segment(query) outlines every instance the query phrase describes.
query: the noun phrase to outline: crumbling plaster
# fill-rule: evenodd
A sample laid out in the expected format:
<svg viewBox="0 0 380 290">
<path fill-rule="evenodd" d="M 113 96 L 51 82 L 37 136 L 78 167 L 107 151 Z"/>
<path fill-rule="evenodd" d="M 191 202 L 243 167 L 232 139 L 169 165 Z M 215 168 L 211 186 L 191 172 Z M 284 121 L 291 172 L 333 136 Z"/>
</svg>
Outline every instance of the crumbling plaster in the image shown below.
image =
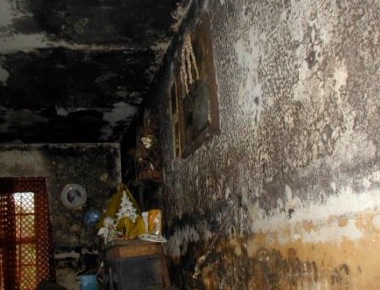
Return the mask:
<svg viewBox="0 0 380 290">
<path fill-rule="evenodd" d="M 377 289 L 379 258 L 376 248 L 379 242 L 379 194 L 380 188 L 379 131 L 380 117 L 378 93 L 380 49 L 378 45 L 379 35 L 380 1 L 211 1 L 193 1 L 199 15 L 201 8 L 210 13 L 218 91 L 220 122 L 220 132 L 186 159 L 173 159 L 173 153 L 170 130 L 162 130 L 166 182 L 165 217 L 168 239 L 167 250 L 174 266 L 172 272 L 182 287 L 201 289 Z M 170 128 L 168 101 L 172 64 L 169 60 L 161 82 L 163 105 L 162 128 Z"/>
</svg>

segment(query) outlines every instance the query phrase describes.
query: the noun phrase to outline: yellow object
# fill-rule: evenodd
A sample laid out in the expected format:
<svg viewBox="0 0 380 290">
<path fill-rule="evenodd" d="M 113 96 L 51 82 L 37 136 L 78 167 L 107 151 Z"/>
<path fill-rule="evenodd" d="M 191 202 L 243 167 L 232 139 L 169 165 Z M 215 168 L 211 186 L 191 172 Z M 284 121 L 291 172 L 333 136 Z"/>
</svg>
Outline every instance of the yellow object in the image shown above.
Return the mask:
<svg viewBox="0 0 380 290">
<path fill-rule="evenodd" d="M 102 215 L 97 224 L 97 228 L 99 229 L 104 226 L 103 225 L 104 218 L 109 217 L 116 219 L 118 215 L 116 215 L 119 210 L 120 205 L 123 194 L 124 190 L 125 191 L 129 199 L 133 204 L 137 211 L 137 214 L 141 215 L 141 212 L 137 203 L 130 192 L 127 186 L 123 184 L 122 183 L 119 187 L 118 191 L 112 197 L 107 209 Z"/>
<path fill-rule="evenodd" d="M 145 224 L 141 215 L 139 215 L 134 223 L 129 217 L 125 217 L 121 218 L 116 226 L 116 230 L 122 232 L 123 237 L 128 239 L 132 239 L 137 238 L 139 235 L 147 233 L 146 232 Z"/>
<path fill-rule="evenodd" d="M 160 209 L 152 209 L 148 211 L 148 233 L 150 234 L 157 235 L 161 235 L 162 233 L 162 214 Z"/>
</svg>

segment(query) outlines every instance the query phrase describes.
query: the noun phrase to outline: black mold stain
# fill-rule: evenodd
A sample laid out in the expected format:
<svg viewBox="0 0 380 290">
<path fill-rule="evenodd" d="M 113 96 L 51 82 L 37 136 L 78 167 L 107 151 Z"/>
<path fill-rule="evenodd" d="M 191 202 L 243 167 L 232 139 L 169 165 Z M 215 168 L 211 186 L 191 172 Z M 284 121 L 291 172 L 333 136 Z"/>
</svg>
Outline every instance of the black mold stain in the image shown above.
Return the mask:
<svg viewBox="0 0 380 290">
<path fill-rule="evenodd" d="M 292 218 L 292 214 L 296 211 L 293 209 L 289 209 L 288 212 L 288 218 L 291 219 Z"/>
<path fill-rule="evenodd" d="M 223 280 L 223 285 L 230 285 L 237 289 L 269 289 L 280 290 L 284 287 L 290 287 L 289 289 L 306 285 L 312 285 L 321 277 L 315 261 L 302 261 L 298 258 L 296 250 L 291 247 L 288 251 L 287 256 L 283 256 L 280 252 L 274 249 L 270 250 L 266 248 L 262 248 L 257 251 L 254 257 L 250 258 L 247 253 L 237 257 L 233 249 L 231 249 L 220 239 L 215 247 L 215 251 L 211 252 L 205 259 L 203 264 L 199 264 L 199 259 L 204 257 L 210 245 L 206 243 L 199 242 L 189 245 L 187 253 L 175 264 L 170 268 L 170 272 L 174 280 L 178 282 L 181 289 L 218 289 Z M 195 280 L 193 275 L 195 270 L 200 270 L 199 275 Z M 208 288 L 210 284 L 215 288 Z M 240 245 L 244 245 L 243 240 Z"/>
<path fill-rule="evenodd" d="M 32 18 L 24 16 L 25 17 L 20 17 L 15 19 L 12 24 L 15 31 L 22 34 L 29 34 L 38 33 L 39 29 L 38 25 L 35 22 Z"/>
<path fill-rule="evenodd" d="M 306 60 L 308 64 L 308 68 L 310 69 L 315 65 L 316 61 L 316 52 L 313 50 L 311 50 L 307 56 Z"/>
<path fill-rule="evenodd" d="M 324 129 L 322 130 L 322 134 L 321 139 L 323 143 L 327 144 L 331 139 L 333 131 L 330 125 L 326 125 Z"/>
<path fill-rule="evenodd" d="M 125 1 L 121 0 L 109 1 L 106 4 L 101 1 L 73 1 L 67 0 L 56 2 L 41 0 L 33 3 L 32 11 L 34 16 L 35 21 L 39 24 L 40 29 L 49 33 L 68 40 L 83 43 L 100 43 L 104 42 L 119 43 L 147 43 L 147 40 L 156 37 L 157 34 L 168 34 L 170 26 L 174 21 L 170 13 L 175 7 L 178 1 L 168 0 L 157 3 L 146 3 L 146 1 Z M 147 5 L 154 5 L 156 9 L 147 9 Z"/>
<path fill-rule="evenodd" d="M 77 106 L 90 107 L 101 107 L 112 108 L 114 103 L 121 100 L 128 102 L 125 98 L 119 97 L 115 92 L 116 88 L 124 88 L 126 93 L 146 90 L 147 75 L 142 75 L 140 70 L 148 70 L 154 59 L 154 53 L 150 50 L 133 53 L 105 52 L 95 52 L 87 53 L 82 50 L 73 50 L 57 48 L 39 50 L 27 54 L 21 52 L 5 56 L 2 65 L 10 74 L 7 83 L 7 87 L 2 87 L 4 103 L 8 108 L 28 108 L 45 107 L 51 105 L 57 105 L 66 108 Z M 136 65 L 136 70 L 131 70 L 130 64 Z M 103 78 L 106 74 L 113 77 Z"/>
<path fill-rule="evenodd" d="M 40 112 L 48 110 L 47 121 L 31 126 L 22 124 L 13 127 L 3 125 L 9 131 L 1 133 L 0 140 L 7 143 L 18 142 L 28 143 L 101 142 L 121 142 L 124 133 L 129 126 L 135 108 L 140 105 L 147 92 L 164 52 L 159 46 L 169 42 L 175 32 L 172 26 L 178 23 L 188 0 L 136 1 L 115 0 L 105 1 L 71 0 L 53 1 L 43 0 L 29 1 L 19 0 L 14 8 L 20 13 L 12 16 L 13 23 L 6 28 L 10 38 L 25 35 L 41 35 L 41 41 L 39 45 L 29 44 L 23 49 L 16 47 L 1 53 L 1 67 L 9 73 L 6 83 L 0 83 L 1 106 L 8 110 L 30 110 L 34 116 L 41 117 Z M 66 119 L 65 112 L 90 110 L 102 112 L 119 120 L 118 112 L 111 111 L 121 103 L 132 106 L 132 111 L 125 110 L 126 117 L 117 124 L 100 114 L 85 113 L 84 121 L 72 127 L 71 116 Z M 85 130 L 79 131 L 76 127 L 87 122 L 91 124 L 86 129 L 91 128 L 87 137 Z M 20 124 L 19 117 L 15 114 L 3 121 Z M 112 128 L 105 135 L 104 129 Z M 55 107 L 59 112 L 53 114 Z M 70 131 L 76 132 L 68 137 Z"/>
<path fill-rule="evenodd" d="M 180 289 L 220 289 L 221 285 L 227 286 L 229 285 L 235 289 L 271 289 L 275 290 L 304 288 L 317 283 L 320 279 L 325 280 L 325 270 L 319 269 L 316 262 L 312 260 L 300 260 L 296 248 L 289 248 L 286 255 L 275 249 L 262 248 L 258 249 L 253 257 L 250 257 L 245 246 L 245 239 L 237 240 L 234 244 L 241 245 L 241 254 L 237 256 L 235 248 L 231 248 L 230 243 L 222 238 L 218 238 L 215 243 L 200 241 L 187 244 L 187 252 L 176 261 L 172 261 L 170 269 L 170 273 L 173 280 Z M 351 270 L 347 264 L 342 264 L 334 268 L 330 273 L 330 282 L 331 286 L 347 287 L 343 289 L 349 289 Z M 198 276 L 193 274 L 198 272 Z"/>
<path fill-rule="evenodd" d="M 349 278 L 351 272 L 349 266 L 346 264 L 342 264 L 335 268 L 334 269 L 331 275 L 331 284 L 334 285 L 344 286 L 348 286 Z"/>
<path fill-rule="evenodd" d="M 132 108 L 139 105 L 143 96 L 149 76 L 138 72 L 149 70 L 155 54 L 150 50 L 135 52 L 128 51 L 122 52 L 99 51 L 88 53 L 82 50 L 74 50 L 59 48 L 50 48 L 37 50 L 29 53 L 20 52 L 4 56 L 2 66 L 10 73 L 6 86 L 0 86 L 0 91 L 2 98 L 2 106 L 8 110 L 14 110 L 14 118 L 19 113 L 26 112 L 47 122 L 31 122 L 26 127 L 18 126 L 8 127 L 9 132 L 1 135 L 1 141 L 10 142 L 16 139 L 21 140 L 25 143 L 52 143 L 56 140 L 63 142 L 75 142 L 82 143 L 100 139 L 102 135 L 102 128 L 114 127 L 109 142 L 118 141 L 125 131 L 125 127 L 131 122 L 131 118 L 125 118 L 116 125 L 108 123 L 104 117 L 105 113 L 110 112 L 115 108 L 115 104 L 122 102 L 131 106 Z M 70 112 L 73 108 L 78 108 L 77 112 Z M 129 66 L 133 64 L 134 70 Z"/>
</svg>

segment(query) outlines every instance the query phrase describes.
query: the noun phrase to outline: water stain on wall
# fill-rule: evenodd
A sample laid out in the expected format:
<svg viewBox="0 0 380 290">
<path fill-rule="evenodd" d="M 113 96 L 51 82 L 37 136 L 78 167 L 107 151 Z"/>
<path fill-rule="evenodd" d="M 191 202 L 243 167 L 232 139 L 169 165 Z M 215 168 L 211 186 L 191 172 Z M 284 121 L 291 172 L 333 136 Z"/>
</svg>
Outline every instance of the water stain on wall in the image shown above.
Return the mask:
<svg viewBox="0 0 380 290">
<path fill-rule="evenodd" d="M 210 252 L 210 245 L 199 242 L 192 245 L 186 254 L 177 263 L 187 270 L 183 272 L 177 271 L 174 280 L 181 289 L 247 289 L 254 290 L 271 289 L 275 290 L 294 289 L 331 289 L 335 290 L 352 289 L 352 271 L 349 265 L 343 263 L 331 268 L 320 261 L 303 259 L 299 257 L 297 249 L 292 247 L 282 251 L 272 248 L 261 247 L 251 256 L 247 248 L 247 241 L 243 239 L 226 241 L 221 238 L 213 247 Z M 173 264 L 172 274 L 178 265 Z M 202 256 L 200 249 L 204 249 Z"/>
</svg>

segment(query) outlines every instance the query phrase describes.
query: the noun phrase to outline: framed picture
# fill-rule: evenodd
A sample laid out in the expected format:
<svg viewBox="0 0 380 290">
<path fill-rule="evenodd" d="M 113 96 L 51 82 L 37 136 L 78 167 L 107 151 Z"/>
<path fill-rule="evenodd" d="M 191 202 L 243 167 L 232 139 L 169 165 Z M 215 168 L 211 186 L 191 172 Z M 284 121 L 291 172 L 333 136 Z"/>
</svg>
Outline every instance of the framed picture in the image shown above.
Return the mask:
<svg viewBox="0 0 380 290">
<path fill-rule="evenodd" d="M 219 121 L 217 91 L 213 58 L 213 52 L 211 38 L 209 17 L 206 14 L 198 23 L 194 31 L 185 34 L 183 44 L 179 54 L 179 58 L 174 69 L 174 75 L 170 90 L 170 109 L 172 122 L 173 144 L 174 153 L 175 157 L 185 157 L 192 153 L 204 143 L 210 137 L 219 132 Z"/>
</svg>

